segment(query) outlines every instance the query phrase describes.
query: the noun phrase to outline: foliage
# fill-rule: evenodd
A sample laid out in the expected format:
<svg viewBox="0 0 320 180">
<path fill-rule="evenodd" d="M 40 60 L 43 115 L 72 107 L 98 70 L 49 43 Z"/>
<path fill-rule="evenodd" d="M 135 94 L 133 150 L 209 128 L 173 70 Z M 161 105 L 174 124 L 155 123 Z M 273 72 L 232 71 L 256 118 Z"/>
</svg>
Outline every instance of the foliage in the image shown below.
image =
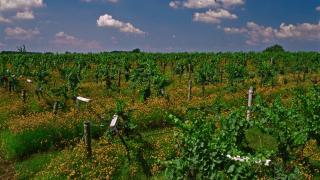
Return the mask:
<svg viewBox="0 0 320 180">
<path fill-rule="evenodd" d="M 269 52 L 273 53 L 284 52 L 285 51 L 283 47 L 280 45 L 276 44 L 276 45 L 271 46 L 265 49 L 264 52 Z"/>
<path fill-rule="evenodd" d="M 167 178 L 172 179 L 197 178 L 201 179 L 234 178 L 289 177 L 302 177 L 301 173 L 302 167 L 296 164 L 304 163 L 303 157 L 301 160 L 301 154 L 308 140 L 313 138 L 318 139 L 318 126 L 312 123 L 319 122 L 319 116 L 315 115 L 310 118 L 314 107 L 307 107 L 300 103 L 293 103 L 291 107 L 286 107 L 281 101 L 280 97 L 276 98 L 270 106 L 263 102 L 260 97 L 257 97 L 254 112 L 255 116 L 253 121 L 247 121 L 243 116 L 244 109 L 236 110 L 226 117 L 221 117 L 217 119 L 213 119 L 202 112 L 192 112 L 187 121 L 182 121 L 172 116 L 171 117 L 179 128 L 178 135 L 178 149 L 180 149 L 180 156 L 172 161 L 168 162 L 167 173 Z M 315 87 L 305 96 L 298 96 L 300 102 L 318 102 L 318 93 L 319 87 Z M 249 157 L 250 160 L 246 160 L 241 163 L 225 158 L 229 154 Z M 272 166 L 257 165 L 257 159 L 265 159 L 272 158 Z M 312 170 L 314 165 L 308 164 L 308 168 Z M 304 114 L 302 107 L 310 112 Z M 319 105 L 313 104 L 317 109 Z M 220 128 L 215 127 L 219 123 Z"/>
<path fill-rule="evenodd" d="M 161 74 L 157 66 L 154 61 L 150 61 L 143 62 L 139 62 L 138 67 L 133 70 L 131 76 L 131 80 L 132 82 L 131 87 L 134 89 L 138 89 L 140 97 L 140 100 L 143 101 L 147 100 L 151 95 L 151 90 L 152 86 L 154 87 L 157 93 L 157 94 L 164 95 L 163 91 L 165 87 L 169 85 L 169 81 Z"/>
<path fill-rule="evenodd" d="M 217 82 L 218 70 L 217 66 L 217 62 L 215 61 L 211 62 L 207 61 L 203 61 L 200 65 L 196 71 L 196 82 L 200 84 L 202 87 L 202 92 L 203 96 L 205 92 L 205 85 L 208 85 L 206 84 Z"/>
<path fill-rule="evenodd" d="M 70 53 L 66 54 L 0 53 L 0 116 L 1 125 L 0 150 L 8 158 L 25 160 L 39 152 L 62 151 L 62 155 L 54 159 L 48 167 L 44 167 L 34 178 L 57 178 L 92 179 L 102 177 L 131 179 L 151 178 L 153 176 L 161 179 L 166 168 L 166 178 L 173 179 L 193 178 L 204 179 L 270 179 L 310 178 L 319 172 L 319 157 L 309 152 L 318 152 L 320 135 L 319 117 L 320 91 L 318 86 L 320 57 L 318 52 L 281 52 L 193 53 L 173 53 L 169 54 L 119 52 L 115 53 L 81 54 Z M 131 162 L 126 161 L 127 154 L 117 138 L 105 140 L 100 139 L 107 129 L 109 121 L 114 113 L 119 115 L 119 132 L 128 143 L 133 158 Z M 95 157 L 91 163 L 85 159 L 82 145 L 83 121 L 92 121 L 92 132 Z M 245 117 L 246 108 L 240 106 L 247 103 L 247 87 L 254 86 L 259 81 L 263 86 L 257 87 L 257 96 L 253 104 L 251 121 L 247 121 Z M 71 97 L 80 95 L 93 99 L 87 104 L 82 106 L 81 111 L 76 111 Z M 185 97 L 189 78 L 196 83 L 192 90 L 195 98 L 187 102 Z M 177 130 L 175 139 L 170 133 L 166 136 L 152 134 L 166 128 Z M 57 102 L 62 110 L 56 114 L 52 113 L 52 107 Z M 21 90 L 27 91 L 27 101 L 22 104 L 21 97 Z M 229 157 L 250 158 L 241 163 Z M 271 159 L 271 166 L 264 166 L 265 159 Z M 123 151 L 114 153 L 120 147 Z M 170 119 L 166 114 L 174 114 Z M 277 83 L 283 81 L 285 85 Z M 36 166 L 34 171 L 40 170 Z"/>
<path fill-rule="evenodd" d="M 262 61 L 257 67 L 258 71 L 258 74 L 260 78 L 260 85 L 266 85 L 269 81 L 273 88 L 274 87 L 276 83 L 276 72 L 277 72 L 273 64 L 266 61 Z"/>
<path fill-rule="evenodd" d="M 231 91 L 236 91 L 236 85 L 239 83 L 244 81 L 247 74 L 248 74 L 246 69 L 244 65 L 240 62 L 230 62 L 226 67 L 226 71 L 228 75 L 228 80 L 229 86 L 231 89 Z"/>
</svg>

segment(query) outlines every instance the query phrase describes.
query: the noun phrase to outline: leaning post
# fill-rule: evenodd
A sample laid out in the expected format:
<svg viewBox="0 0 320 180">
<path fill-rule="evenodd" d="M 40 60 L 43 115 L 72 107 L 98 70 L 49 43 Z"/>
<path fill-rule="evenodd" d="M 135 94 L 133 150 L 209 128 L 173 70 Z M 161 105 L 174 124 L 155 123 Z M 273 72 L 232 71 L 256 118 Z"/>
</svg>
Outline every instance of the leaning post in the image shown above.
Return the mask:
<svg viewBox="0 0 320 180">
<path fill-rule="evenodd" d="M 26 98 L 27 94 L 26 96 L 26 90 L 24 89 L 22 90 L 21 91 L 21 98 L 24 104 L 25 102 L 26 104 Z"/>
<path fill-rule="evenodd" d="M 191 79 L 192 75 L 191 68 L 191 64 L 189 64 L 189 74 L 188 89 L 188 101 L 190 101 L 192 97 L 192 80 Z"/>
<path fill-rule="evenodd" d="M 247 120 L 250 120 L 251 116 L 252 101 L 253 93 L 254 93 L 253 88 L 252 86 L 251 86 L 248 92 L 248 105 L 247 116 Z"/>
<path fill-rule="evenodd" d="M 89 121 L 85 121 L 87 122 L 84 122 L 84 141 L 87 153 L 87 158 L 91 158 L 92 157 L 92 153 L 91 138 L 91 132 L 90 128 L 91 124 Z"/>
</svg>

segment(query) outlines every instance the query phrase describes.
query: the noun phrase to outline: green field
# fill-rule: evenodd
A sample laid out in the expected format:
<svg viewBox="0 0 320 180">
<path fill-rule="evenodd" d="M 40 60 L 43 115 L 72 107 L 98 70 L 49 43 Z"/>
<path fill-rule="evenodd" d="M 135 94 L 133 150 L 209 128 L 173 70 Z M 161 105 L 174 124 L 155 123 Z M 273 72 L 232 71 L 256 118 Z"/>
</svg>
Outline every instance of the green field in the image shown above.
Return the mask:
<svg viewBox="0 0 320 180">
<path fill-rule="evenodd" d="M 278 52 L 273 50 L 261 52 L 208 53 L 168 53 L 116 52 L 93 54 L 65 53 L 67 54 L 39 53 L 0 53 L 0 178 L 35 179 L 239 179 L 320 179 L 320 52 Z M 84 124 L 87 120 L 91 122 L 92 156 L 88 157 L 84 139 Z M 109 125 L 114 114 L 118 114 L 117 131 Z M 253 88 L 252 106 L 248 108 L 248 89 Z M 88 103 L 76 100 L 79 96 L 91 99 Z"/>
</svg>

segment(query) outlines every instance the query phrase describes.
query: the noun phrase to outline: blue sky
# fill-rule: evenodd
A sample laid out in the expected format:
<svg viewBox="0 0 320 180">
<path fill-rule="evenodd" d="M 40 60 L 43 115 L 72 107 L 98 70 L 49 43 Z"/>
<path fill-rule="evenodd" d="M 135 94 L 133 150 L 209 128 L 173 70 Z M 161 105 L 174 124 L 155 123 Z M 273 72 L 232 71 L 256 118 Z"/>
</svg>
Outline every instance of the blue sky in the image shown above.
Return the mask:
<svg viewBox="0 0 320 180">
<path fill-rule="evenodd" d="M 320 51 L 320 0 L 35 0 L 34 0 L 0 0 L 0 50 L 15 50 L 24 43 L 29 51 L 43 51 L 62 52 L 66 51 L 93 52 L 119 50 L 131 50 L 138 47 L 144 51 L 160 52 L 187 51 L 240 51 L 261 50 L 268 46 L 277 43 L 282 45 L 288 50 L 296 51 L 300 50 L 315 51 Z"/>
</svg>

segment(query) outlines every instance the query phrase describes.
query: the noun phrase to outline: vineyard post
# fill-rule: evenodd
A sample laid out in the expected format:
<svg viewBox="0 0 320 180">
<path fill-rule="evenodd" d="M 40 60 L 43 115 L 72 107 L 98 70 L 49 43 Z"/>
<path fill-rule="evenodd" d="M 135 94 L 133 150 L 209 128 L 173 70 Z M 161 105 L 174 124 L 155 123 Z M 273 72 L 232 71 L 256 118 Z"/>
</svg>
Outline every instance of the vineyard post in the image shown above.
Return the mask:
<svg viewBox="0 0 320 180">
<path fill-rule="evenodd" d="M 251 116 L 251 112 L 252 102 L 253 91 L 254 93 L 253 88 L 252 86 L 251 86 L 248 92 L 248 105 L 247 116 L 247 120 L 250 120 Z"/>
<path fill-rule="evenodd" d="M 77 111 L 80 111 L 80 103 L 78 99 L 76 99 L 76 105 Z"/>
<path fill-rule="evenodd" d="M 188 91 L 188 101 L 190 101 L 192 97 L 192 87 L 191 72 L 191 64 L 189 64 L 189 76 Z"/>
<path fill-rule="evenodd" d="M 9 91 L 11 94 L 13 87 L 12 82 L 10 80 L 9 82 L 8 85 L 9 83 L 8 89 L 9 87 Z"/>
<path fill-rule="evenodd" d="M 165 62 L 163 62 L 163 73 L 165 74 L 167 63 Z"/>
<path fill-rule="evenodd" d="M 84 123 L 84 141 L 87 153 L 87 158 L 91 158 L 92 156 L 91 138 L 90 124 L 92 124 L 88 121 L 87 121 L 85 122 Z"/>
<path fill-rule="evenodd" d="M 58 106 L 58 101 L 55 101 L 53 105 L 53 114 L 57 115 L 55 114 L 57 114 Z"/>
<path fill-rule="evenodd" d="M 121 81 L 121 71 L 119 67 L 118 72 L 118 93 L 120 93 Z"/>
<path fill-rule="evenodd" d="M 80 102 L 87 103 L 88 103 L 92 100 L 90 99 L 79 96 L 77 96 L 76 98 L 75 96 L 77 110 L 80 111 Z"/>
<path fill-rule="evenodd" d="M 112 128 L 116 133 L 119 137 L 121 141 L 125 147 L 127 152 L 128 161 L 130 162 L 131 161 L 130 158 L 130 153 L 129 148 L 124 139 L 119 132 L 117 128 L 117 125 L 119 116 L 116 114 L 115 114 L 112 119 L 110 124 L 110 128 Z"/>
<path fill-rule="evenodd" d="M 26 103 L 26 91 L 24 88 L 21 92 L 21 96 L 23 103 Z"/>
</svg>

